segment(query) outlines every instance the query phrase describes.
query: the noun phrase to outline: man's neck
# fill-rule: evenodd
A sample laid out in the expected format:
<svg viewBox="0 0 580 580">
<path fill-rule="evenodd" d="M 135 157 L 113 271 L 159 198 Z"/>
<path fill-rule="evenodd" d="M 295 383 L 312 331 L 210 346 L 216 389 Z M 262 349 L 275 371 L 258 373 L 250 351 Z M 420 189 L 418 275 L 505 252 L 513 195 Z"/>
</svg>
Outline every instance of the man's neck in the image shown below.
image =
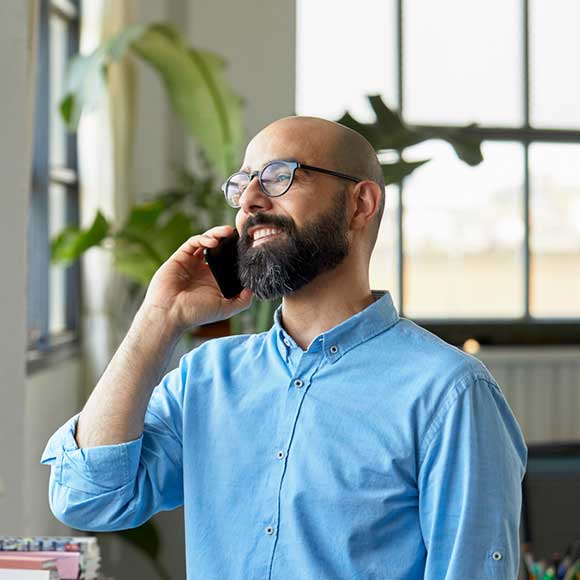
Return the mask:
<svg viewBox="0 0 580 580">
<path fill-rule="evenodd" d="M 282 310 L 282 325 L 286 331 L 302 349 L 306 350 L 313 340 L 322 333 L 329 330 L 364 309 L 375 301 L 367 279 L 345 281 L 335 272 L 322 274 L 302 289 L 283 299 Z"/>
</svg>

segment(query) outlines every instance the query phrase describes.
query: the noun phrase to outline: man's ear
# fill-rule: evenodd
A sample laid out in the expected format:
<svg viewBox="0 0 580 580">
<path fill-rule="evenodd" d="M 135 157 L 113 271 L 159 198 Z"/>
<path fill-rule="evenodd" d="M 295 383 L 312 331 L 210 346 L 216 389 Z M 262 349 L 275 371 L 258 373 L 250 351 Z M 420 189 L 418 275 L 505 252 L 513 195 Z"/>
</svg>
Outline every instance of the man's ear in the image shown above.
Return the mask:
<svg viewBox="0 0 580 580">
<path fill-rule="evenodd" d="M 380 187 L 375 181 L 366 180 L 356 184 L 353 190 L 354 211 L 350 223 L 351 229 L 358 230 L 366 228 L 370 222 L 373 222 L 376 214 L 379 209 L 381 197 L 381 192 Z"/>
</svg>

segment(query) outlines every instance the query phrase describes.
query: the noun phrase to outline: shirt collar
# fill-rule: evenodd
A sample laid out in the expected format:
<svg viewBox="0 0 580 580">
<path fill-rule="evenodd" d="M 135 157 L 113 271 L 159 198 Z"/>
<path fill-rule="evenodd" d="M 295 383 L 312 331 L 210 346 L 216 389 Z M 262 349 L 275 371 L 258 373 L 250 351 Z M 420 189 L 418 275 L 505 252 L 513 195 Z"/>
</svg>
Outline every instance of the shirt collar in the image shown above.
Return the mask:
<svg viewBox="0 0 580 580">
<path fill-rule="evenodd" d="M 385 291 L 383 295 L 379 297 L 375 294 L 376 300 L 364 309 L 331 329 L 317 336 L 309 346 L 308 352 L 323 350 L 325 356 L 329 362 L 334 363 L 350 350 L 360 344 L 389 329 L 398 322 L 399 316 L 393 302 L 389 291 Z M 298 349 L 299 347 L 282 326 L 281 322 L 282 310 L 281 304 L 274 313 L 274 324 L 271 330 L 276 336 L 276 341 L 281 354 L 285 354 L 288 349 Z"/>
</svg>

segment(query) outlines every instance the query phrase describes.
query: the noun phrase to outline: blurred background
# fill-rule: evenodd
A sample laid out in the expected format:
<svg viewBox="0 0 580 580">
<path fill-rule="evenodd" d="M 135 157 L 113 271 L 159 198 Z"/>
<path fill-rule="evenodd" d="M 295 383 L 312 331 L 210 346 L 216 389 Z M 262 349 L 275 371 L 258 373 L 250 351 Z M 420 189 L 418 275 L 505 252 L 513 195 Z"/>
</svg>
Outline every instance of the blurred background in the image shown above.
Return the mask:
<svg viewBox="0 0 580 580">
<path fill-rule="evenodd" d="M 371 288 L 390 292 L 400 313 L 484 361 L 501 386 L 521 426 L 531 450 L 522 533 L 523 545 L 546 557 L 580 538 L 580 511 L 574 508 L 580 473 L 580 82 L 578 74 L 580 5 L 574 0 L 488 0 L 484 2 L 409 0 L 318 0 L 226 2 L 222 0 L 6 0 L 0 4 L 2 94 L 0 143 L 3 187 L 0 217 L 0 396 L 0 535 L 80 535 L 59 523 L 50 513 L 47 496 L 49 470 L 38 463 L 45 444 L 55 429 L 80 410 L 122 339 L 153 272 L 187 236 L 233 219 L 218 188 L 223 177 L 239 167 L 246 142 L 269 122 L 294 113 L 341 121 L 362 131 L 376 147 L 388 180 L 385 214 L 371 264 Z M 105 572 L 117 578 L 185 578 L 182 509 L 157 515 L 141 534 L 99 534 Z M 196 329 L 180 343 L 173 360 L 210 336 L 269 328 L 274 305 L 267 304 L 225 325 Z"/>
</svg>

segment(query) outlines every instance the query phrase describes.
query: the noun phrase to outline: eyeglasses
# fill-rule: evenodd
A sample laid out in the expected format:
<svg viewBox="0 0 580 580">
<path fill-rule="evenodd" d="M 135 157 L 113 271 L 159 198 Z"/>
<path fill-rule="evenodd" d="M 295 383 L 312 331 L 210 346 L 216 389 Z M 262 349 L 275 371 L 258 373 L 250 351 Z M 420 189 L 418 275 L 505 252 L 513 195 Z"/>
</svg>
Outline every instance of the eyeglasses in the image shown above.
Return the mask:
<svg viewBox="0 0 580 580">
<path fill-rule="evenodd" d="M 270 197 L 278 197 L 286 193 L 292 185 L 296 169 L 301 169 L 313 171 L 345 179 L 358 183 L 363 181 L 354 177 L 333 171 L 300 163 L 296 161 L 275 160 L 266 164 L 261 170 L 250 173 L 241 171 L 233 174 L 228 179 L 221 187 L 227 202 L 231 207 L 239 208 L 241 196 L 253 178 L 257 175 L 260 187 L 264 194 Z"/>
</svg>

